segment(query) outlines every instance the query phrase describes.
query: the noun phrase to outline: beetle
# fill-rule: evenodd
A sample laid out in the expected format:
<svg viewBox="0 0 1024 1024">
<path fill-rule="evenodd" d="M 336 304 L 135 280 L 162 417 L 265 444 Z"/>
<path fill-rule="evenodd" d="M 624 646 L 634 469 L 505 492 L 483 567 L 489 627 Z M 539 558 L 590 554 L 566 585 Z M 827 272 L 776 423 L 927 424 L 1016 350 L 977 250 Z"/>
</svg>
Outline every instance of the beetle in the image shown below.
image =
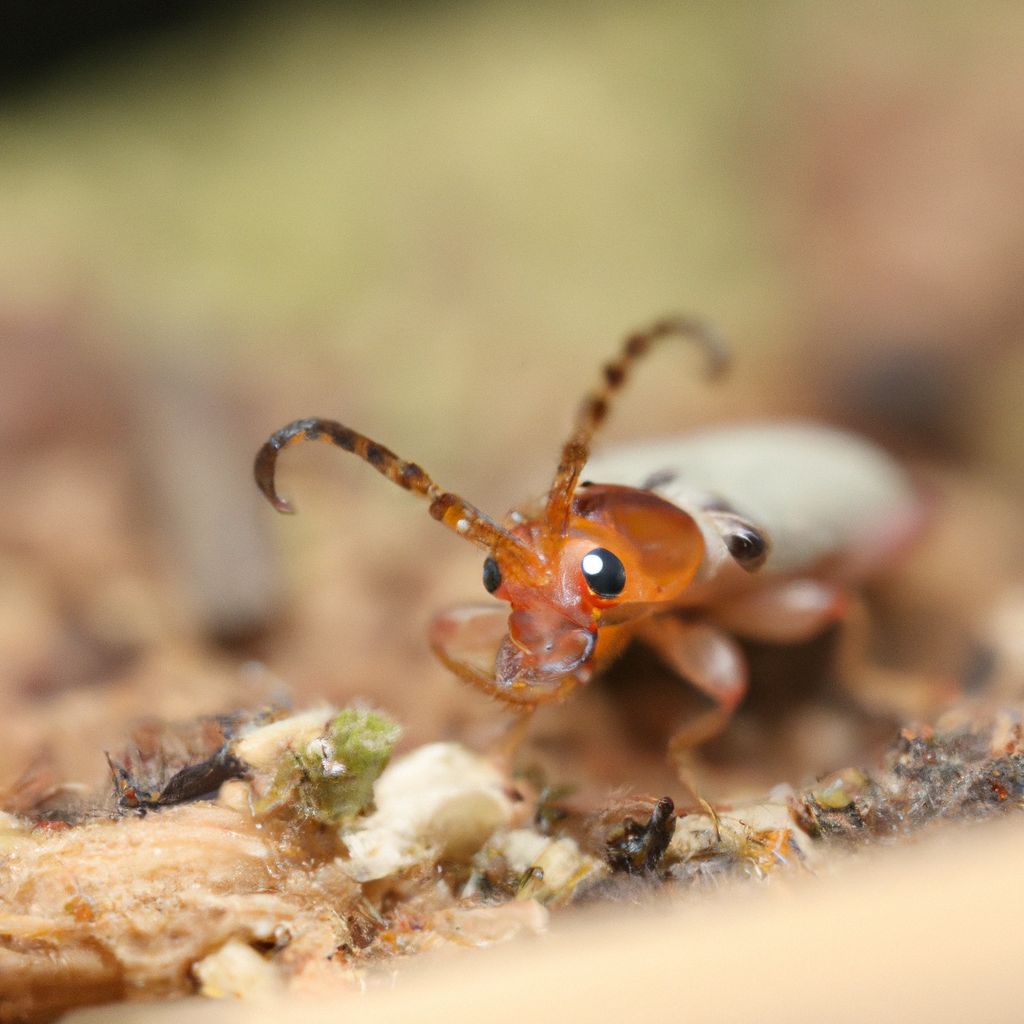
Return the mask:
<svg viewBox="0 0 1024 1024">
<path fill-rule="evenodd" d="M 788 644 L 809 639 L 848 613 L 855 588 L 909 542 L 922 523 L 922 502 L 902 469 L 877 446 L 837 429 L 800 421 L 726 426 L 675 439 L 621 447 L 591 458 L 591 441 L 635 364 L 663 339 L 681 337 L 703 348 L 709 377 L 718 377 L 728 364 L 725 349 L 715 333 L 698 320 L 669 316 L 628 337 L 618 358 L 604 365 L 602 383 L 584 398 L 545 499 L 510 513 L 500 524 L 383 445 L 335 421 L 316 417 L 294 421 L 274 433 L 257 453 L 254 470 L 258 487 L 280 513 L 294 510 L 275 487 L 275 465 L 281 450 L 304 440 L 322 440 L 354 454 L 396 484 L 428 500 L 431 516 L 484 550 L 483 585 L 488 592 L 511 607 L 474 606 L 441 612 L 430 625 L 430 643 L 440 660 L 460 678 L 527 714 L 541 704 L 562 700 L 616 658 L 633 638 L 646 642 L 667 665 L 713 700 L 713 708 L 676 731 L 669 745 L 674 757 L 722 730 L 747 689 L 747 669 L 736 636 Z"/>
</svg>

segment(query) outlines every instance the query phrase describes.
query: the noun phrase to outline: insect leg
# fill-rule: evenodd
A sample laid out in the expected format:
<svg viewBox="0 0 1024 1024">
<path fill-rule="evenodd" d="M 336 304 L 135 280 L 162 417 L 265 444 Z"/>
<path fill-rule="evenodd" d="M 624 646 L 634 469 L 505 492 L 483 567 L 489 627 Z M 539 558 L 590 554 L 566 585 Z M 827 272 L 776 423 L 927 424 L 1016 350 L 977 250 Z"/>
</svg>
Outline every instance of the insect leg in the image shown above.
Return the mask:
<svg viewBox="0 0 1024 1024">
<path fill-rule="evenodd" d="M 871 617 L 867 606 L 861 597 L 850 597 L 848 610 L 839 637 L 836 659 L 838 681 L 845 691 L 862 707 L 875 714 L 891 716 L 898 719 L 915 719 L 931 714 L 937 704 L 949 704 L 960 695 L 960 687 L 955 678 L 937 673 L 904 670 L 878 664 L 871 650 Z"/>
<path fill-rule="evenodd" d="M 673 615 L 665 615 L 646 619 L 637 624 L 636 635 L 646 643 L 674 670 L 716 703 L 715 707 L 682 726 L 671 738 L 669 744 L 670 757 L 679 765 L 689 749 L 721 733 L 747 690 L 747 665 L 738 644 L 724 631 L 706 622 L 687 622 Z"/>
<path fill-rule="evenodd" d="M 546 518 L 555 536 L 563 536 L 566 525 L 573 493 L 584 465 L 589 457 L 591 440 L 595 432 L 607 416 L 612 398 L 628 380 L 633 364 L 648 353 L 655 343 L 667 337 L 676 336 L 692 339 L 702 347 L 707 357 L 708 377 L 716 377 L 724 371 L 728 362 L 726 346 L 710 326 L 696 319 L 684 317 L 667 317 L 656 322 L 646 330 L 628 336 L 619 358 L 603 366 L 603 383 L 585 397 L 580 407 L 572 433 L 563 448 L 558 468 L 549 491 Z"/>
<path fill-rule="evenodd" d="M 800 643 L 814 637 L 832 623 L 843 619 L 849 607 L 848 594 L 842 587 L 808 579 L 797 579 L 766 587 L 732 599 L 709 610 L 708 615 L 715 623 L 731 633 L 745 638 L 780 644 Z"/>
<path fill-rule="evenodd" d="M 494 671 L 496 653 L 507 632 L 507 609 L 490 606 L 471 606 L 450 609 L 435 616 L 430 625 L 429 640 L 435 655 L 452 672 L 492 697 L 519 708 L 532 708 L 540 704 L 562 699 L 590 673 L 589 668 L 582 668 L 576 672 L 538 682 L 518 679 L 509 684 L 499 684 Z"/>
<path fill-rule="evenodd" d="M 518 705 L 513 708 L 514 716 L 503 733 L 497 745 L 494 755 L 500 764 L 504 766 L 507 772 L 511 772 L 515 755 L 525 739 L 536 707 L 529 705 Z"/>
</svg>

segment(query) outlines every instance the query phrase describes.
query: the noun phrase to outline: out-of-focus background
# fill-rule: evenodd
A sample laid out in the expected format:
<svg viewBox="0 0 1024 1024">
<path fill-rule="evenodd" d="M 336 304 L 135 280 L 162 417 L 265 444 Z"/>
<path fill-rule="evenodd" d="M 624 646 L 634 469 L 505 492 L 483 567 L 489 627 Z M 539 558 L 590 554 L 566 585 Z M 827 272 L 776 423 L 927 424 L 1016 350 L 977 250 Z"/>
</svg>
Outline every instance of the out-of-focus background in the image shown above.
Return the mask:
<svg viewBox="0 0 1024 1024">
<path fill-rule="evenodd" d="M 10 3 L 0 49 L 0 441 L 3 463 L 0 515 L 0 789 L 41 756 L 63 777 L 96 783 L 105 770 L 99 751 L 121 745 L 132 720 L 186 717 L 275 701 L 368 699 L 395 713 L 410 743 L 447 735 L 485 744 L 498 712 L 432 662 L 424 635 L 431 613 L 449 602 L 482 600 L 479 554 L 436 526 L 418 503 L 340 453 L 309 445 L 281 461 L 280 485 L 302 512 L 285 521 L 256 496 L 251 457 L 271 430 L 302 415 L 334 416 L 386 443 L 495 516 L 545 486 L 576 403 L 624 333 L 669 310 L 700 313 L 731 338 L 736 368 L 723 386 L 704 386 L 692 353 L 660 351 L 616 409 L 608 436 L 645 437 L 721 420 L 800 415 L 846 423 L 883 442 L 915 466 L 936 506 L 933 534 L 875 598 L 883 653 L 911 668 L 988 681 L 1000 653 L 991 631 L 1019 608 L 1024 292 L 1024 9 L 999 3 L 878 5 L 602 3 L 205 4 L 107 1 L 87 5 Z M 623 690 L 597 687 L 539 721 L 534 745 L 604 784 L 623 781 L 624 749 L 641 785 L 656 775 L 662 748 L 622 721 Z M 775 749 L 809 748 L 797 771 L 845 763 L 850 743 L 824 711 L 778 726 Z"/>
</svg>

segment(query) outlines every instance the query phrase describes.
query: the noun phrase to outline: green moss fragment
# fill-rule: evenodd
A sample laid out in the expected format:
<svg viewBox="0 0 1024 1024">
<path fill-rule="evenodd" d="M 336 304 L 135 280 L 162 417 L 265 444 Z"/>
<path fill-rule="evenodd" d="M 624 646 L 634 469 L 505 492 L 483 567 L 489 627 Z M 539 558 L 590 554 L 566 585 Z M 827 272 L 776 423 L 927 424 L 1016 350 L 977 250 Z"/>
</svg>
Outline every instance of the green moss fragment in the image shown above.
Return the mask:
<svg viewBox="0 0 1024 1024">
<path fill-rule="evenodd" d="M 266 814 L 284 810 L 325 824 L 334 825 L 360 814 L 372 805 L 374 783 L 387 765 L 401 728 L 383 713 L 360 708 L 347 708 L 330 719 L 322 733 L 288 749 L 281 758 L 270 790 L 255 808 L 257 814 Z"/>
</svg>

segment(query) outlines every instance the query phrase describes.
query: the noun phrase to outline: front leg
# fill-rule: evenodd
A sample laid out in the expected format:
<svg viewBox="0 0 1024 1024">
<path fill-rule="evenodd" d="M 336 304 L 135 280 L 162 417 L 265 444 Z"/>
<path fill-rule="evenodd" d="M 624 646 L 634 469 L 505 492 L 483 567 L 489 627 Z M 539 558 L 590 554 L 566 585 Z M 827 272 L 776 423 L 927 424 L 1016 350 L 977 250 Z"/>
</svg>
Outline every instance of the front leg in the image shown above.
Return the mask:
<svg viewBox="0 0 1024 1024">
<path fill-rule="evenodd" d="M 730 633 L 748 639 L 774 644 L 796 644 L 806 642 L 822 632 L 830 625 L 843 619 L 850 609 L 851 597 L 841 586 L 810 579 L 794 579 L 766 585 L 708 608 L 707 614 L 710 619 Z"/>
<path fill-rule="evenodd" d="M 865 710 L 906 718 L 918 718 L 938 701 L 951 697 L 956 690 L 952 680 L 931 674 L 895 669 L 878 664 L 871 652 L 871 626 L 869 613 L 862 597 L 837 585 L 808 579 L 796 579 L 765 587 L 708 609 L 707 615 L 718 625 L 739 637 L 775 644 L 796 644 L 806 642 L 836 623 L 843 623 L 838 635 L 835 666 L 838 681 Z"/>
<path fill-rule="evenodd" d="M 572 689 L 589 678 L 592 669 L 586 663 L 573 672 L 545 679 L 516 679 L 507 684 L 500 683 L 495 674 L 495 658 L 507 631 L 508 610 L 492 606 L 465 606 L 440 613 L 432 620 L 429 631 L 429 641 L 436 656 L 454 674 L 496 699 L 520 708 L 532 709 L 540 704 L 563 699 Z"/>
<path fill-rule="evenodd" d="M 725 728 L 747 689 L 748 675 L 746 661 L 736 641 L 722 630 L 706 622 L 689 622 L 674 615 L 662 615 L 638 622 L 635 634 L 651 647 L 672 669 L 714 701 L 716 706 L 684 725 L 673 734 L 669 742 L 669 755 L 677 766 L 682 764 L 688 751 L 718 734 Z"/>
<path fill-rule="evenodd" d="M 509 772 L 516 752 L 525 738 L 535 709 L 539 704 L 561 699 L 580 683 L 585 682 L 590 670 L 584 667 L 574 673 L 543 682 L 516 680 L 510 685 L 500 685 L 494 673 L 496 654 L 507 632 L 508 610 L 493 606 L 467 606 L 447 610 L 434 617 L 429 628 L 429 640 L 435 655 L 451 672 L 490 696 L 503 702 L 514 714 L 491 754 Z"/>
<path fill-rule="evenodd" d="M 839 683 L 862 708 L 873 714 L 889 716 L 898 720 L 919 720 L 933 713 L 936 707 L 950 706 L 962 692 L 956 679 L 944 673 L 891 667 L 879 664 L 871 650 L 871 615 L 862 597 L 851 598 L 837 649 L 837 671 Z"/>
</svg>

